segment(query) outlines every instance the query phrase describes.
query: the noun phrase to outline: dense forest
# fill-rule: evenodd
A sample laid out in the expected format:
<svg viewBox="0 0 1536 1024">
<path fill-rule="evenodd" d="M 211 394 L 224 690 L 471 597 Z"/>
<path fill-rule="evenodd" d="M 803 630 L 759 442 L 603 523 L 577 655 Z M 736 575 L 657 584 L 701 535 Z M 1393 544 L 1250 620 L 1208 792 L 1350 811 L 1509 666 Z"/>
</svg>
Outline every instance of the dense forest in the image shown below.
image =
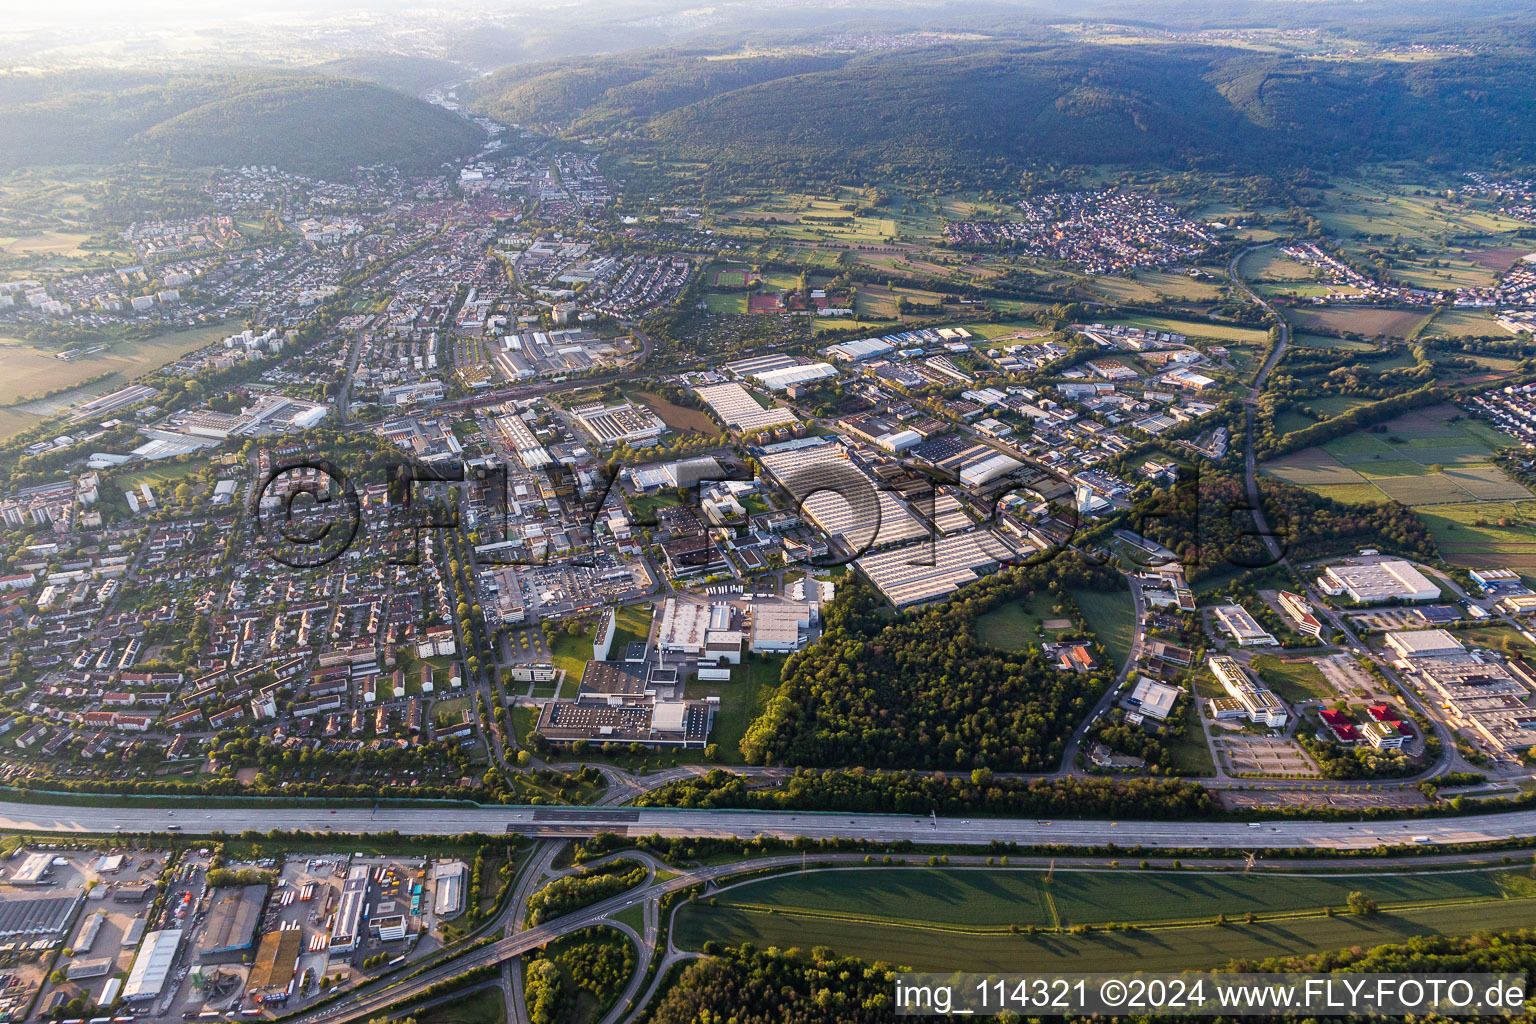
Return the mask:
<svg viewBox="0 0 1536 1024">
<path fill-rule="evenodd" d="M 872 590 L 860 582 L 846 581 L 824 611 L 824 634 L 819 642 L 786 662 L 780 686 L 741 743 L 750 762 L 969 770 L 1036 771 L 1056 767 L 1066 738 L 1108 683 L 1107 670 L 1081 676 L 1054 670 L 1038 649 L 1005 653 L 980 642 L 975 631 L 975 618 L 1003 602 L 1028 599 L 1037 589 L 1059 594 L 1071 587 L 1124 588 L 1118 572 L 1066 556 L 1040 566 L 1011 569 L 970 586 L 939 606 L 891 617 Z"/>
<path fill-rule="evenodd" d="M 1525 114 L 1536 97 L 1525 61 L 1481 54 L 1417 62 L 1320 60 L 1208 46 L 1142 46 L 1038 45 L 993 40 L 841 57 L 760 57 L 718 61 L 670 51 L 507 71 L 467 87 L 468 105 L 517 122 L 570 127 L 573 132 L 635 130 L 634 146 L 665 159 L 708 162 L 715 182 L 756 180 L 921 178 L 933 182 L 982 179 L 1009 183 L 1029 166 L 1108 163 L 1269 173 L 1278 162 L 1325 171 L 1377 159 L 1420 159 L 1443 165 L 1485 165 L 1536 156 L 1536 127 Z"/>
<path fill-rule="evenodd" d="M 0 169 L 34 165 L 150 160 L 182 166 L 270 164 L 298 173 L 338 176 L 359 165 L 388 164 L 421 171 L 475 152 L 484 137 L 463 117 L 389 89 L 358 81 L 273 71 L 242 70 L 172 75 L 120 72 L 11 75 L 0 78 Z"/>
</svg>

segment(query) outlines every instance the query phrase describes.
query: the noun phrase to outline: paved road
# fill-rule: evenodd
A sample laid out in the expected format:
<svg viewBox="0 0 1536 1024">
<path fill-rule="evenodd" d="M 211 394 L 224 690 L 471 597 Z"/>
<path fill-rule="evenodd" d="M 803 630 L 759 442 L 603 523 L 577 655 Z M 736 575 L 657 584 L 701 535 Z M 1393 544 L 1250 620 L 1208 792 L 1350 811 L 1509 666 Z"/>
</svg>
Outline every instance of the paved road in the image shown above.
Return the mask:
<svg viewBox="0 0 1536 1024">
<path fill-rule="evenodd" d="M 1287 321 L 1243 281 L 1238 272 L 1238 264 L 1243 256 L 1264 246 L 1257 246 L 1233 256 L 1229 266 L 1229 275 L 1235 286 L 1252 301 L 1271 314 L 1279 324 L 1279 337 L 1255 378 L 1244 403 L 1245 425 L 1245 480 L 1247 493 L 1257 528 L 1272 556 L 1278 562 L 1284 562 L 1284 553 L 1276 538 L 1272 535 L 1263 511 L 1258 483 L 1254 439 L 1255 412 L 1264 384 L 1288 346 L 1290 338 L 1290 328 Z"/>
<path fill-rule="evenodd" d="M 1145 639 L 1146 611 L 1140 581 L 1135 574 L 1126 574 L 1133 606 L 1133 620 L 1134 626 L 1131 646 L 1118 674 L 1094 707 L 1076 727 L 1066 743 L 1059 771 L 1053 775 L 1087 774 L 1078 765 L 1079 749 L 1088 731 L 1104 712 L 1111 708 L 1121 695 L 1121 689 L 1139 660 L 1141 648 Z"/>
<path fill-rule="evenodd" d="M 1215 822 L 994 818 L 961 819 L 903 815 L 648 808 L 569 808 L 503 807 L 425 809 L 285 808 L 277 822 L 272 808 L 250 807 L 175 810 L 134 806 L 131 829 L 161 831 L 172 825 L 188 833 L 264 831 L 279 823 L 283 829 L 348 833 L 395 832 L 418 835 L 513 832 L 540 838 L 584 838 L 603 832 L 692 837 L 858 838 L 881 842 L 984 844 L 994 840 L 1024 844 L 1145 846 L 1151 848 L 1224 848 L 1359 849 L 1385 844 L 1406 844 L 1421 836 L 1432 844 L 1458 844 L 1536 836 L 1536 811 L 1403 821 L 1363 822 L 1274 821 L 1252 827 L 1244 822 Z M 0 831 L 110 832 L 124 825 L 125 809 L 0 803 Z"/>
</svg>

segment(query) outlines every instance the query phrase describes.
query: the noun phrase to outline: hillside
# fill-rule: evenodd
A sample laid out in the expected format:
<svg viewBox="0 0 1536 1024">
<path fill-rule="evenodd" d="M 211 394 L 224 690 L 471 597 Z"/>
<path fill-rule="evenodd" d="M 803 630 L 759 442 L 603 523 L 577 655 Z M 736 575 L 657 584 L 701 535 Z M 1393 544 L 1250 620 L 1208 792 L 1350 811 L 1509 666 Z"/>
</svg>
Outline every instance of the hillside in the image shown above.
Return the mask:
<svg viewBox="0 0 1536 1024">
<path fill-rule="evenodd" d="M 116 74 L 37 76 L 10 75 L 0 78 L 0 167 L 141 160 L 185 166 L 266 162 L 299 173 L 334 176 L 360 164 L 390 163 L 409 169 L 427 169 L 445 160 L 474 152 L 481 138 L 479 131 L 456 115 L 386 88 L 361 82 L 309 75 L 246 71 L 163 77 Z"/>
<path fill-rule="evenodd" d="M 476 82 L 466 100 L 472 106 L 515 122 L 567 126 L 573 133 L 624 128 L 638 132 L 637 146 L 657 156 L 710 163 L 718 177 L 815 179 L 860 172 L 866 177 L 1007 181 L 1028 165 L 1111 164 L 1265 172 L 1299 164 L 1323 170 L 1386 157 L 1475 166 L 1536 158 L 1536 124 L 1527 115 L 1536 94 L 1523 61 L 1497 56 L 1450 57 L 1417 62 L 1308 60 L 1212 46 L 1027 46 L 985 41 L 887 53 L 709 60 L 659 51 L 610 61 L 516 69 Z"/>
</svg>

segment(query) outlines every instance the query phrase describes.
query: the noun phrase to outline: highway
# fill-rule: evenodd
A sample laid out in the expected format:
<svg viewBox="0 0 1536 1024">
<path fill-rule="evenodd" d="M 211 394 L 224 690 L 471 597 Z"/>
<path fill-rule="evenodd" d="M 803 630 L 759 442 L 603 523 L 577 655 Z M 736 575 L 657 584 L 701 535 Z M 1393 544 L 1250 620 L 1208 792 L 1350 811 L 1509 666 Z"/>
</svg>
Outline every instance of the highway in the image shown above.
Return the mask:
<svg viewBox="0 0 1536 1024">
<path fill-rule="evenodd" d="M 1207 848 L 1366 849 L 1383 844 L 1460 844 L 1536 836 L 1536 810 L 1446 818 L 1368 822 L 1282 820 L 1265 822 L 972 818 L 874 814 L 647 808 L 579 807 L 381 808 L 374 812 L 359 808 L 235 808 L 85 807 L 0 803 L 0 831 L 45 832 L 181 831 L 189 835 L 271 829 L 345 833 L 397 832 L 414 835 L 512 832 L 536 838 L 585 838 L 602 832 L 691 837 L 852 838 L 884 843 L 906 841 L 918 844 L 983 844 L 996 841 L 1033 845 L 1100 846 L 1108 844 L 1168 849 Z"/>
</svg>

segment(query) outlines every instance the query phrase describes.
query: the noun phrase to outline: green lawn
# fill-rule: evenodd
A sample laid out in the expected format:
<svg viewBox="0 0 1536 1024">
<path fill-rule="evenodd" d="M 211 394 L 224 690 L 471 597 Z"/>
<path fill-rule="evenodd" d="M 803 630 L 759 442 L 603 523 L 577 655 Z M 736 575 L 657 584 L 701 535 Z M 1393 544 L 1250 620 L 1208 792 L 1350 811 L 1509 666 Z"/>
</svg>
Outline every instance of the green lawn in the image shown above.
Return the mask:
<svg viewBox="0 0 1536 1024">
<path fill-rule="evenodd" d="M 1069 592 L 1080 608 L 1090 628 L 1118 667 L 1122 666 L 1129 655 L 1134 631 L 1134 605 L 1131 594 L 1125 591 L 1107 592 L 1075 589 Z"/>
<path fill-rule="evenodd" d="M 721 762 L 731 764 L 745 763 L 740 750 L 741 741 L 751 723 L 762 714 L 767 702 L 777 688 L 787 655 L 757 655 L 747 654 L 742 665 L 734 667 L 731 680 L 726 682 L 690 682 L 686 688 L 686 696 L 698 699 L 713 696 L 720 697 L 720 706 L 715 716 L 711 738 L 719 746 Z"/>
<path fill-rule="evenodd" d="M 856 868 L 777 877 L 724 892 L 713 901 L 686 905 L 677 916 L 676 942 L 696 950 L 708 939 L 734 944 L 829 946 L 841 953 L 934 970 L 965 968 L 1027 970 L 1055 967 L 1156 970 L 1213 967 L 1236 957 L 1284 955 L 1358 944 L 1371 945 L 1417 934 L 1456 933 L 1524 925 L 1536 911 L 1536 884 L 1525 870 L 1391 875 L 1350 874 L 1278 877 L 1239 873 L 1056 871 L 1049 882 L 1041 871 Z M 1138 930 L 1033 937 L 1009 935 L 1009 926 L 1050 929 L 1135 922 Z M 1383 907 L 1377 917 L 1325 916 L 1322 907 L 1343 907 L 1349 891 L 1362 890 Z M 1260 917 L 1255 924 L 1240 923 L 1250 910 Z M 1216 926 L 1218 913 L 1237 923 Z"/>
<path fill-rule="evenodd" d="M 619 607 L 616 613 L 616 631 L 610 651 L 610 659 L 622 658 L 628 642 L 642 642 L 648 639 L 655 609 L 649 603 Z"/>
<path fill-rule="evenodd" d="M 592 659 L 593 650 L 592 645 L 596 629 L 595 624 L 589 624 L 574 637 L 562 629 L 556 636 L 551 645 L 553 662 L 557 669 L 565 669 L 567 682 L 579 683 L 586 663 Z"/>
<path fill-rule="evenodd" d="M 1332 699 L 1338 695 L 1315 665 L 1309 661 L 1285 662 L 1273 655 L 1259 655 L 1252 660 L 1251 665 L 1270 688 L 1285 701 L 1292 703 L 1312 699 Z"/>
<path fill-rule="evenodd" d="M 1063 630 L 1043 630 L 1043 621 L 1061 618 L 1073 619 L 1070 609 L 1060 614 L 1052 612 L 1049 595 L 1036 594 L 1028 602 L 1015 602 L 1004 604 L 981 616 L 976 623 L 977 635 L 982 642 L 1006 651 L 1026 650 L 1044 640 L 1053 640 Z"/>
<path fill-rule="evenodd" d="M 1195 700 L 1186 699 L 1182 732 L 1166 742 L 1171 754 L 1172 767 L 1180 776 L 1214 776 L 1216 769 L 1209 745 L 1206 741 L 1199 717 L 1201 712 Z"/>
</svg>

